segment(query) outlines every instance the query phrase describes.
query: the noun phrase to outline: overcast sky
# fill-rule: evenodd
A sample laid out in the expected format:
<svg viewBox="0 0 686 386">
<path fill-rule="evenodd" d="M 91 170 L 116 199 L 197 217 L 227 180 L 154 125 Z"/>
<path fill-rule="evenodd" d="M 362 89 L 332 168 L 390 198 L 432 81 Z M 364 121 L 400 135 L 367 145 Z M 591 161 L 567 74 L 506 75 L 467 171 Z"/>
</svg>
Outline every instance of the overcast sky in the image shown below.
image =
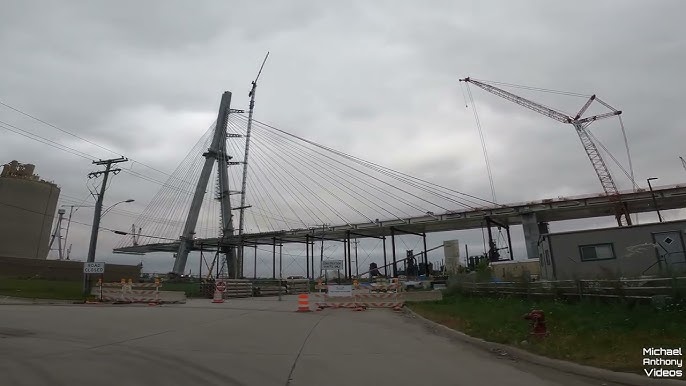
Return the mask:
<svg viewBox="0 0 686 386">
<path fill-rule="evenodd" d="M 683 108 L 686 60 L 685 2 L 679 1 L 435 1 L 427 4 L 414 1 L 267 1 L 261 2 L 189 1 L 4 1 L 0 18 L 0 100 L 101 146 L 97 147 L 0 106 L 0 120 L 97 157 L 116 157 L 103 146 L 170 174 L 214 120 L 222 91 L 234 91 L 233 108 L 247 108 L 249 86 L 267 50 L 271 53 L 258 90 L 256 117 L 319 143 L 458 190 L 489 199 L 491 195 L 473 109 L 477 109 L 488 149 L 498 201 L 502 203 L 601 192 L 600 184 L 573 129 L 473 87 L 474 104 L 468 107 L 458 79 L 465 76 L 596 95 L 623 112 L 637 182 L 644 187 L 646 177 L 658 177 L 657 185 L 677 184 L 686 177 L 678 156 L 686 156 Z M 42 177 L 56 182 L 63 189 L 60 204 L 90 203 L 86 175 L 97 168 L 86 160 L 0 128 L 0 161 L 33 163 Z M 123 212 L 112 212 L 102 222 L 111 229 L 127 229 L 159 189 L 159 185 L 123 173 L 116 177 L 106 196 L 107 204 L 133 198 Z M 614 118 L 590 127 L 626 169 L 628 164 L 619 123 Z M 113 233 L 101 232 L 98 258 L 113 262 L 138 263 L 142 258 L 110 254 L 118 239 Z M 569 112 L 577 111 L 585 100 L 538 93 L 521 94 Z M 481 247 L 481 231 L 431 235 L 430 247 L 446 239 L 459 239 L 475 250 Z M 86 256 L 89 227 L 73 224 L 70 236 L 75 260 Z M 173 260 L 167 255 L 142 257 L 146 271 L 170 270 Z M 550 225 L 553 231 L 614 224 L 611 218 Z M 167 176 L 132 163 L 133 170 L 162 182 Z M 610 164 L 620 189 L 631 189 L 631 182 Z M 521 229 L 515 229 L 515 256 L 524 256 Z M 73 218 L 90 225 L 93 211 L 84 207 Z M 291 260 L 287 273 L 298 274 L 298 261 Z M 667 219 L 683 218 L 686 213 L 668 212 Z M 369 253 L 376 243 L 369 241 L 361 245 Z M 407 238 L 408 249 L 418 240 Z M 272 270 L 260 263 L 262 274 Z M 652 214 L 640 219 L 652 222 Z M 442 258 L 440 250 L 431 259 Z"/>
</svg>

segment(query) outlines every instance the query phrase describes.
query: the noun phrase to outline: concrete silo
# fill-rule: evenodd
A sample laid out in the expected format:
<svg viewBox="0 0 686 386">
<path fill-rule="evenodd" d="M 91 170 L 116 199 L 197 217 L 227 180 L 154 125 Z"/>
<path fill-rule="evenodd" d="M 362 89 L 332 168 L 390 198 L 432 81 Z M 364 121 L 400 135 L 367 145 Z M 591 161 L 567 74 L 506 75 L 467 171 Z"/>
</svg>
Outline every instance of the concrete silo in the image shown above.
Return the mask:
<svg viewBox="0 0 686 386">
<path fill-rule="evenodd" d="M 46 259 L 48 254 L 48 247 L 60 190 L 54 183 L 42 180 L 34 172 L 35 166 L 30 164 L 21 164 L 16 161 L 4 165 L 0 178 L 0 257 L 10 257 L 40 259 Z"/>
</svg>

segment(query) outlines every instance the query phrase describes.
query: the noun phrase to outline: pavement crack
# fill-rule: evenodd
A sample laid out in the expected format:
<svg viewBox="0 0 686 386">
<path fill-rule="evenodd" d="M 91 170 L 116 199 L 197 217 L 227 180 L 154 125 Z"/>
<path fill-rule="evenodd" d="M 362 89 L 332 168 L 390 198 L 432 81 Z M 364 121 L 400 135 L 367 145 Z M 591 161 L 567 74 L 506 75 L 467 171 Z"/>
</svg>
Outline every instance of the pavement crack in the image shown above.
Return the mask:
<svg viewBox="0 0 686 386">
<path fill-rule="evenodd" d="M 288 386 L 290 385 L 292 380 L 292 376 L 297 365 L 298 360 L 301 356 L 303 350 L 311 335 L 315 329 L 319 324 L 326 316 L 322 316 L 312 327 L 305 338 L 301 346 L 290 370 L 287 381 L 285 385 Z"/>
<path fill-rule="evenodd" d="M 136 337 L 123 340 L 114 342 L 107 343 L 95 346 L 88 347 L 87 349 L 90 350 L 96 349 L 104 347 L 116 345 L 141 339 L 144 339 L 150 337 L 164 334 L 175 331 L 176 330 L 166 330 Z"/>
</svg>

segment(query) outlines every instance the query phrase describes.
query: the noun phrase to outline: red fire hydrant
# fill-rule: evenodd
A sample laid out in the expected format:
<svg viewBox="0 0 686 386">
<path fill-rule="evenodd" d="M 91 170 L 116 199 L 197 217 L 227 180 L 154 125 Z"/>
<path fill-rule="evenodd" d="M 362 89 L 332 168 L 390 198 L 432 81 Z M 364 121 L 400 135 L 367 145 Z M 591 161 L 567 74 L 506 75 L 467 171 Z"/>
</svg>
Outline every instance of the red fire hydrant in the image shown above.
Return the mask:
<svg viewBox="0 0 686 386">
<path fill-rule="evenodd" d="M 546 327 L 544 311 L 540 310 L 532 310 L 532 311 L 524 315 L 524 319 L 531 321 L 532 330 L 530 334 L 536 336 L 543 337 L 549 335 Z"/>
</svg>

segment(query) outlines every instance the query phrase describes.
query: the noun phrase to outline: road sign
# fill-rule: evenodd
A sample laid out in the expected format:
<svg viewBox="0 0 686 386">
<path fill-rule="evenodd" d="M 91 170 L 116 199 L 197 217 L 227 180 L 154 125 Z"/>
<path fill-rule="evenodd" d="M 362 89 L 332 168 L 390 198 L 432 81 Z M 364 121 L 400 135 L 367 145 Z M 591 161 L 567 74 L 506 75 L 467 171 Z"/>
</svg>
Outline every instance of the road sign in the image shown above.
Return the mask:
<svg viewBox="0 0 686 386">
<path fill-rule="evenodd" d="M 216 283 L 216 290 L 220 292 L 224 292 L 226 289 L 226 284 L 222 281 L 220 281 Z"/>
<path fill-rule="evenodd" d="M 103 262 L 87 262 L 85 263 L 84 264 L 84 271 L 83 269 L 84 274 L 103 274 L 105 271 L 105 263 Z"/>
<path fill-rule="evenodd" d="M 343 261 L 341 260 L 326 260 L 322 261 L 322 269 L 325 270 L 342 270 L 343 268 Z"/>
<path fill-rule="evenodd" d="M 329 285 L 328 288 L 328 296 L 331 297 L 351 297 L 352 295 L 353 286 L 351 285 Z"/>
</svg>

